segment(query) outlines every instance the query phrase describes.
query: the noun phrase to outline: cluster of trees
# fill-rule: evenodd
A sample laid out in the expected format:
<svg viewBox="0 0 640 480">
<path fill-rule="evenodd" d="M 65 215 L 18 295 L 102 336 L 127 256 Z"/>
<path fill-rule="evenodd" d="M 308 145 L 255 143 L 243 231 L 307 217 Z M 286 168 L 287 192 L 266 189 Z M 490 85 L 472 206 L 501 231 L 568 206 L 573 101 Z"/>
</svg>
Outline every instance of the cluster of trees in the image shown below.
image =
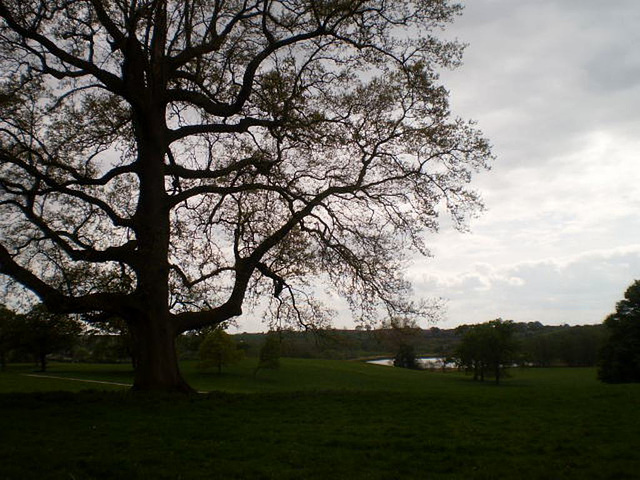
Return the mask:
<svg viewBox="0 0 640 480">
<path fill-rule="evenodd" d="M 478 325 L 467 325 L 449 330 L 434 328 L 424 330 L 410 326 L 364 330 L 317 330 L 312 332 L 281 330 L 276 333 L 229 335 L 219 328 L 187 333 L 177 338 L 180 357 L 185 360 L 199 360 L 203 369 L 220 369 L 245 355 L 259 358 L 256 372 L 266 368 L 277 368 L 280 356 L 307 358 L 351 358 L 388 355 L 394 357 L 394 365 L 409 368 L 419 368 L 418 357 L 422 355 L 438 357 L 448 363 L 456 361 L 461 367 L 470 370 L 479 381 L 486 376 L 495 377 L 495 359 L 485 357 L 485 352 L 500 356 L 502 366 L 512 363 L 535 366 L 600 366 L 600 378 L 606 381 L 628 381 L 633 379 L 638 346 L 632 315 L 635 311 L 626 299 L 620 306 L 620 312 L 610 316 L 603 325 L 571 326 L 544 326 L 538 322 L 516 323 L 498 320 Z M 103 362 L 135 362 L 130 335 L 124 324 L 114 320 L 100 330 L 86 330 L 81 323 L 67 316 L 51 314 L 40 304 L 24 315 L 19 315 L 4 307 L 0 307 L 0 363 L 4 366 L 9 359 L 24 361 L 35 358 L 42 369 L 46 368 L 47 357 L 56 353 L 72 361 Z M 506 341 L 508 357 L 493 345 Z M 633 288 L 627 295 L 633 299 Z"/>
<path fill-rule="evenodd" d="M 592 367 L 597 364 L 599 352 L 607 336 L 605 329 L 602 325 L 583 325 L 581 326 L 565 326 L 544 328 L 534 334 L 518 335 L 521 346 L 521 361 L 530 365 L 544 367 L 560 365 L 574 367 Z"/>
<path fill-rule="evenodd" d="M 69 316 L 51 313 L 41 304 L 36 305 L 27 314 L 17 314 L 0 303 L 0 367 L 5 370 L 8 359 L 23 361 L 28 357 L 36 362 L 41 371 L 46 371 L 48 358 L 52 354 L 58 354 L 69 360 L 79 361 L 108 362 L 132 360 L 129 335 L 122 331 L 114 332 L 112 327 L 104 331 L 87 332 L 85 324 Z M 214 369 L 220 373 L 223 367 L 238 362 L 243 358 L 248 347 L 244 342 L 238 342 L 221 327 L 217 327 L 192 334 L 184 338 L 182 343 L 185 347 L 197 350 L 198 366 L 203 371 Z M 280 365 L 282 335 L 273 331 L 266 335 L 262 335 L 258 353 L 258 361 L 254 374 L 264 369 L 277 369 Z"/>
<path fill-rule="evenodd" d="M 395 329 L 387 324 L 385 328 L 348 330 L 344 329 L 327 329 L 308 331 L 282 330 L 279 334 L 282 339 L 282 355 L 288 357 L 346 359 L 389 356 L 394 358 L 403 348 L 411 347 L 417 356 L 439 357 L 443 360 L 452 359 L 464 334 L 464 329 L 444 329 L 433 327 L 426 329 L 409 326 Z M 599 350 L 607 335 L 603 325 L 584 325 L 580 326 L 558 325 L 544 325 L 539 322 L 513 322 L 513 337 L 519 346 L 516 363 L 534 366 L 596 366 Z M 264 334 L 256 333 L 241 333 L 236 335 L 238 341 L 245 342 L 250 351 L 257 352 L 264 341 Z"/>
<path fill-rule="evenodd" d="M 636 280 L 625 290 L 624 299 L 617 303 L 615 312 L 607 317 L 601 325 L 573 327 L 562 327 L 540 334 L 544 327 L 540 325 L 528 324 L 524 330 L 520 328 L 520 338 L 513 335 L 518 330 L 517 325 L 510 321 L 496 320 L 477 325 L 458 327 L 462 337 L 455 354 L 458 363 L 474 373 L 474 379 L 483 379 L 486 372 L 491 372 L 498 383 L 504 367 L 517 362 L 548 366 L 559 360 L 566 366 L 592 366 L 598 363 L 598 378 L 604 382 L 611 383 L 640 382 L 640 280 Z"/>
<path fill-rule="evenodd" d="M 32 356 L 42 371 L 46 370 L 48 356 L 53 353 L 69 352 L 77 341 L 83 329 L 82 324 L 78 321 L 68 316 L 50 313 L 41 305 L 36 305 L 27 313 L 23 315 L 17 314 L 4 306 L 0 304 L 0 360 L 2 369 L 5 370 L 7 358 L 11 354 Z"/>
<path fill-rule="evenodd" d="M 505 370 L 517 360 L 518 345 L 514 338 L 514 321 L 497 319 L 480 324 L 459 326 L 457 330 L 462 336 L 461 341 L 456 350 L 454 356 L 458 365 L 472 372 L 474 380 L 484 381 L 485 376 L 493 376 L 497 385 L 503 375 Z"/>
</svg>

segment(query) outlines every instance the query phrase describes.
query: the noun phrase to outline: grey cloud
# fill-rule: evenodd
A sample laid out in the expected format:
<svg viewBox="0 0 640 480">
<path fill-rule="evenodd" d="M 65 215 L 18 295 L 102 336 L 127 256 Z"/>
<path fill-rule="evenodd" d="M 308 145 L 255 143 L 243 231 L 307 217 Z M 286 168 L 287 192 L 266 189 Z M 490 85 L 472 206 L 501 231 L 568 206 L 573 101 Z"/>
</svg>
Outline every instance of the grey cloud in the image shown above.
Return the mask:
<svg viewBox="0 0 640 480">
<path fill-rule="evenodd" d="M 636 88 L 640 63 L 640 32 L 637 28 L 640 12 L 637 2 L 567 1 L 542 0 L 534 2 L 507 0 L 476 0 L 468 3 L 463 16 L 453 28 L 452 35 L 470 43 L 463 67 L 455 72 L 444 76 L 445 83 L 451 86 L 454 109 L 462 115 L 476 118 L 494 143 L 503 169 L 549 162 L 559 155 L 578 149 L 585 136 L 596 130 L 614 131 L 631 125 L 638 126 L 637 112 L 640 108 L 640 89 Z"/>
<path fill-rule="evenodd" d="M 612 92 L 618 90 L 626 91 L 638 87 L 640 76 L 640 57 L 637 53 L 637 46 L 640 42 L 640 38 L 637 38 L 632 41 L 620 41 L 603 49 L 591 58 L 585 65 L 588 73 L 589 85 L 592 91 L 598 92 L 599 91 Z"/>
</svg>

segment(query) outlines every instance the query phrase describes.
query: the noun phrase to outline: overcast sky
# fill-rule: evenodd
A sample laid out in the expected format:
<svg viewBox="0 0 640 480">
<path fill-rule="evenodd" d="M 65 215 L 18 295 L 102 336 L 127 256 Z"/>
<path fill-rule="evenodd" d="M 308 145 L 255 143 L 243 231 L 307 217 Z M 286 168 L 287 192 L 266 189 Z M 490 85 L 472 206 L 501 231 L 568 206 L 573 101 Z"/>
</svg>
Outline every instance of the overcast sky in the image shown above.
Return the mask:
<svg viewBox="0 0 640 480">
<path fill-rule="evenodd" d="M 443 75 L 444 84 L 450 89 L 453 111 L 461 117 L 475 119 L 492 144 L 496 160 L 491 171 L 477 176 L 473 185 L 481 192 L 488 210 L 470 224 L 471 233 L 461 234 L 447 227 L 428 239 L 434 258 L 415 261 L 409 273 L 418 294 L 447 298 L 447 307 L 441 327 L 480 322 L 500 317 L 517 321 L 540 321 L 546 324 L 588 324 L 601 322 L 614 308 L 627 286 L 640 275 L 640 28 L 640 3 L 636 0 L 468 0 L 463 15 L 446 33 L 468 44 L 462 68 Z"/>
<path fill-rule="evenodd" d="M 470 233 L 460 234 L 445 223 L 440 232 L 426 238 L 434 257 L 416 259 L 408 272 L 418 297 L 443 297 L 447 305 L 437 326 L 446 329 L 464 323 L 479 323 L 499 317 L 516 321 L 539 321 L 545 324 L 599 324 L 614 308 L 627 286 L 640 276 L 640 27 L 640 1 L 631 0 L 468 0 L 463 14 L 444 34 L 468 44 L 461 69 L 443 74 L 443 83 L 451 92 L 452 109 L 457 116 L 475 120 L 491 142 L 497 158 L 491 171 L 477 175 L 472 184 L 483 196 L 487 211 L 470 223 Z M 239 320 L 239 330 L 263 330 L 265 326 L 247 317 Z M 333 324 L 337 327 L 353 326 L 342 312 Z"/>
</svg>

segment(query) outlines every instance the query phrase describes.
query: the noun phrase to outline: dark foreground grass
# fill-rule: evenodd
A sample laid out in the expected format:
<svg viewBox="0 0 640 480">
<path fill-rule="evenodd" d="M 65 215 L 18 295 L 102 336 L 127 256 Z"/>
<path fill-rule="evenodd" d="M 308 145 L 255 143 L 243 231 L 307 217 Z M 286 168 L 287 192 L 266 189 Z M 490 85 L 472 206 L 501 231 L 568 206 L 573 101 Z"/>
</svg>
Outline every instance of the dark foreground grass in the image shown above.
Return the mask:
<svg viewBox="0 0 640 480">
<path fill-rule="evenodd" d="M 91 384 L 111 391 L 75 391 L 88 386 L 79 382 L 25 377 L 26 369 L 0 374 L 0 392 L 24 392 L 0 394 L 0 480 L 37 478 L 74 479 L 342 479 L 436 479 L 440 478 L 481 479 L 611 479 L 640 478 L 640 385 L 609 386 L 598 383 L 592 369 L 517 370 L 504 386 L 481 385 L 459 375 L 409 371 L 345 362 L 287 360 L 279 372 L 266 372 L 253 380 L 249 361 L 222 376 L 198 374 L 189 364 L 185 366 L 186 377 L 199 389 L 221 391 L 189 398 L 130 396 L 124 388 Z M 81 377 L 124 382 L 131 378 L 127 367 L 54 365 L 50 375 Z M 41 390 L 62 389 L 66 392 L 36 391 L 38 383 Z"/>
</svg>

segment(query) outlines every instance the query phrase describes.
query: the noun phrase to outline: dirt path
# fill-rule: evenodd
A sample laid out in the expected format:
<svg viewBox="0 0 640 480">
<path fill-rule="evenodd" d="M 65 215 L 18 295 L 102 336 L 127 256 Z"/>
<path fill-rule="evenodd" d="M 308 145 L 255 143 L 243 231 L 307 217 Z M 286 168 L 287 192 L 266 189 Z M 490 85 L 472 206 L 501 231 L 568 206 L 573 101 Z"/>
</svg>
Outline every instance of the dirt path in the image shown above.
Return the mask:
<svg viewBox="0 0 640 480">
<path fill-rule="evenodd" d="M 25 376 L 39 378 L 47 378 L 61 380 L 65 380 L 82 382 L 91 383 L 111 385 L 130 387 L 133 385 L 131 384 L 114 382 L 85 379 L 67 377 L 47 375 L 33 374 L 24 374 Z"/>
<path fill-rule="evenodd" d="M 90 383 L 110 385 L 120 386 L 132 388 L 132 384 L 127 383 L 123 383 L 104 381 L 93 380 L 68 377 L 48 375 L 38 374 L 22 374 L 25 376 L 37 378 L 46 378 L 60 380 L 65 380 L 81 382 Z M 201 394 L 206 394 L 210 392 L 205 391 L 196 391 L 196 393 Z"/>
</svg>

